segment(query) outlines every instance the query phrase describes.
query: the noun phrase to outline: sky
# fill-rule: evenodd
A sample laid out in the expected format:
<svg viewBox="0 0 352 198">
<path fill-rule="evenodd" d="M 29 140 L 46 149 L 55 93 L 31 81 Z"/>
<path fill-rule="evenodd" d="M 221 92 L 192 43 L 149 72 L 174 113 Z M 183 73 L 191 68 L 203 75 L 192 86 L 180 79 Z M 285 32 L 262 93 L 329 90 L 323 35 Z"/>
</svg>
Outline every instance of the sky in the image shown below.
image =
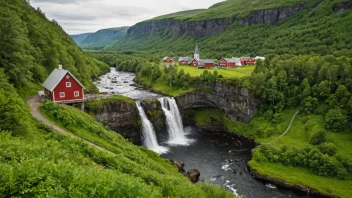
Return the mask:
<svg viewBox="0 0 352 198">
<path fill-rule="evenodd" d="M 207 8 L 214 4 L 225 0 L 30 0 L 31 5 L 35 8 L 39 7 L 46 15 L 50 20 L 54 19 L 59 22 L 59 23 L 68 34 L 76 34 L 92 32 L 102 29 L 107 28 L 127 26 L 131 26 L 139 22 L 162 15 L 185 10 Z"/>
</svg>

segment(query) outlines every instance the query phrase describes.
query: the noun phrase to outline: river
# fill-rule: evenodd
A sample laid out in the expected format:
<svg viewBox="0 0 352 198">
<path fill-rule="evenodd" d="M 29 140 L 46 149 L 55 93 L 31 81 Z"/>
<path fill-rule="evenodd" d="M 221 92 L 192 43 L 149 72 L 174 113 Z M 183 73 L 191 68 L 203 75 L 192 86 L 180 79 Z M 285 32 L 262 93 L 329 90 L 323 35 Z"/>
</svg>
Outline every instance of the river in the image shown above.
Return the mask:
<svg viewBox="0 0 352 198">
<path fill-rule="evenodd" d="M 243 138 L 239 138 L 231 134 L 206 132 L 196 127 L 185 126 L 185 130 L 187 138 L 192 140 L 190 144 L 181 146 L 173 146 L 167 143 L 167 139 L 158 138 L 160 145 L 169 148 L 168 153 L 160 155 L 162 157 L 172 159 L 185 163 L 185 170 L 197 169 L 201 172 L 200 180 L 219 185 L 232 192 L 237 195 L 248 198 L 294 198 L 311 197 L 302 193 L 274 186 L 266 182 L 260 181 L 252 177 L 247 167 L 247 164 L 251 157 L 251 151 L 255 145 L 251 142 Z M 135 87 L 133 80 L 135 76 L 133 73 L 116 71 L 113 67 L 110 73 L 100 77 L 95 83 L 101 93 L 110 94 L 120 94 L 131 98 L 138 101 L 150 98 L 156 99 L 164 96 Z"/>
</svg>

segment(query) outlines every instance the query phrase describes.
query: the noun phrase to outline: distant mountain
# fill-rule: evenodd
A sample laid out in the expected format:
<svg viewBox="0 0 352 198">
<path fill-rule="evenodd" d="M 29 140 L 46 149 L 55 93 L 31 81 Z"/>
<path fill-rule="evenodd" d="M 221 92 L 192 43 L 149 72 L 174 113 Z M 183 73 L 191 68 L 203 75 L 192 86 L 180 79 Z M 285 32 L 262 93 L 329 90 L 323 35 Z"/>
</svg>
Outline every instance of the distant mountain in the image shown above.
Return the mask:
<svg viewBox="0 0 352 198">
<path fill-rule="evenodd" d="M 273 54 L 304 55 L 313 53 L 322 55 L 335 54 L 350 54 L 352 47 L 352 28 L 351 24 L 352 18 L 352 0 L 258 0 L 254 1 L 242 0 L 231 0 L 216 4 L 205 10 L 187 11 L 165 15 L 141 22 L 129 28 L 127 36 L 117 43 L 103 49 L 109 51 L 132 50 L 151 51 L 165 54 L 192 54 L 195 44 L 198 43 L 203 57 L 212 57 L 216 58 L 249 55 L 266 55 Z"/>
<path fill-rule="evenodd" d="M 89 35 L 94 34 L 92 33 L 82 33 L 84 34 L 70 35 L 69 35 L 76 43 L 78 45 L 82 43 Z"/>
<path fill-rule="evenodd" d="M 115 43 L 125 37 L 129 28 L 130 27 L 118 27 L 116 28 L 103 29 L 94 33 L 88 34 L 84 40 L 78 43 L 76 40 L 76 43 L 82 48 L 97 49 L 102 48 Z M 83 37 L 83 33 L 80 38 Z"/>
</svg>

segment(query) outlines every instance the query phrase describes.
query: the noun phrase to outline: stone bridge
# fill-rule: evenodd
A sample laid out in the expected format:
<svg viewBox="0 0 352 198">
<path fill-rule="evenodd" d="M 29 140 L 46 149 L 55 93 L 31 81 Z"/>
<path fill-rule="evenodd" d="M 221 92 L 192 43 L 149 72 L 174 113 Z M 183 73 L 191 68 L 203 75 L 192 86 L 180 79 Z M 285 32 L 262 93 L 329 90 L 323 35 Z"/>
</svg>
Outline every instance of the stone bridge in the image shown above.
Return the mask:
<svg viewBox="0 0 352 198">
<path fill-rule="evenodd" d="M 209 87 L 205 89 L 187 93 L 177 97 L 178 104 L 181 110 L 185 110 L 195 108 L 219 108 L 227 115 L 230 120 L 234 121 L 245 122 L 249 122 L 251 118 L 255 115 L 257 111 L 254 97 L 249 93 L 248 89 L 244 88 L 237 88 L 233 86 L 224 84 L 226 83 L 219 82 L 215 86 Z"/>
</svg>

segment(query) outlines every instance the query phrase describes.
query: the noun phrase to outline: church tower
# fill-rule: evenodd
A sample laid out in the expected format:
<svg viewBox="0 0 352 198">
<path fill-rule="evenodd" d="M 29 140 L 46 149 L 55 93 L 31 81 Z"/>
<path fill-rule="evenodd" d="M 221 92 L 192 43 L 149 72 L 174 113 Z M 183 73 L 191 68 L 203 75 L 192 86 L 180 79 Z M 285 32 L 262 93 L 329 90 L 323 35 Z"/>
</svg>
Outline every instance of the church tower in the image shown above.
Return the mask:
<svg viewBox="0 0 352 198">
<path fill-rule="evenodd" d="M 198 62 L 200 60 L 199 49 L 197 44 L 196 46 L 194 56 L 194 60 L 195 58 Z"/>
</svg>

